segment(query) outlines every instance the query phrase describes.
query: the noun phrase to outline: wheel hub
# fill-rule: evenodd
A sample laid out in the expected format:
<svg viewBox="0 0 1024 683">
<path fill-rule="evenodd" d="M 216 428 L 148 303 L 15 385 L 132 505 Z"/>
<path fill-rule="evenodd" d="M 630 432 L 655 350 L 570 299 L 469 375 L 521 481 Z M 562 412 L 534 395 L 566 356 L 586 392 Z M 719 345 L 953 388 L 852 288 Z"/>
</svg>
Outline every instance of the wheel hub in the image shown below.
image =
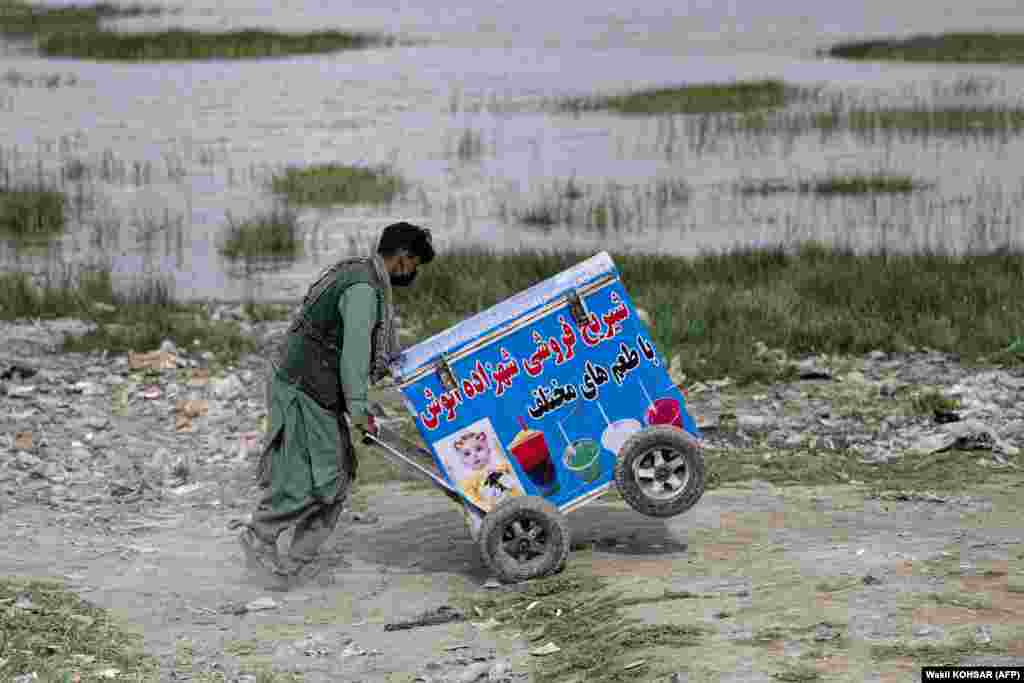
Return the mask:
<svg viewBox="0 0 1024 683">
<path fill-rule="evenodd" d="M 636 458 L 633 463 L 633 474 L 641 490 L 650 499 L 663 501 L 675 498 L 683 492 L 689 482 L 690 475 L 684 458 L 675 450 L 659 447 L 651 450 Z"/>
<path fill-rule="evenodd" d="M 545 554 L 547 550 L 547 538 L 545 530 L 538 520 L 526 518 L 513 519 L 505 528 L 503 541 L 503 545 L 506 553 L 520 562 L 526 562 Z"/>
</svg>

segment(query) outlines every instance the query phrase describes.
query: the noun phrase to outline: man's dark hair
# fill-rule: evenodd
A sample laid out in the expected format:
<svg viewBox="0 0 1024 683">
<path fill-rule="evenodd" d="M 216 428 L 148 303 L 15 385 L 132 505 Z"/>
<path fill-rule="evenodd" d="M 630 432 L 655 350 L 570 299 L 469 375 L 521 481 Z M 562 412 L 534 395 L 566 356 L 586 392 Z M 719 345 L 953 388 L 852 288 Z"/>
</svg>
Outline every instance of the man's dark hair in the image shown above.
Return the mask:
<svg viewBox="0 0 1024 683">
<path fill-rule="evenodd" d="M 401 249 L 406 249 L 410 255 L 418 257 L 421 264 L 426 264 L 432 261 L 435 255 L 430 232 L 429 230 L 403 221 L 389 225 L 383 230 L 377 249 L 378 253 L 382 256 L 391 256 Z"/>
</svg>

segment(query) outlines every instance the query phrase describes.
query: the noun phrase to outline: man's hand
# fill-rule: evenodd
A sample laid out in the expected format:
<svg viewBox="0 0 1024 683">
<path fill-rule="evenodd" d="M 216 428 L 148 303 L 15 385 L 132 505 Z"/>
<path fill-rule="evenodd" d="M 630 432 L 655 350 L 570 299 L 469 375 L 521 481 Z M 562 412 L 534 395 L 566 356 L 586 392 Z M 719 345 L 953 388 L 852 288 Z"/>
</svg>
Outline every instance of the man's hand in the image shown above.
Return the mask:
<svg viewBox="0 0 1024 683">
<path fill-rule="evenodd" d="M 367 436 L 371 435 L 375 437 L 379 434 L 374 415 L 367 413 L 358 417 L 350 418 L 350 422 L 352 426 L 357 432 L 364 444 L 373 443 Z"/>
</svg>

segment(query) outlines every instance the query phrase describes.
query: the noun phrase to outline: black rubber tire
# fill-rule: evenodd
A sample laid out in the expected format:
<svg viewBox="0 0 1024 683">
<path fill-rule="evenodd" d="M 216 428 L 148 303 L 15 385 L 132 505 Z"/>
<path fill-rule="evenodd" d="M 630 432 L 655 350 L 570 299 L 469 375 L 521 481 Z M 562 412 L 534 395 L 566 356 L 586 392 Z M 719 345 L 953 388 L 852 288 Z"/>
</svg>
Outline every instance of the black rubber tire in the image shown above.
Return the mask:
<svg viewBox="0 0 1024 683">
<path fill-rule="evenodd" d="M 703 457 L 695 439 L 686 432 L 673 426 L 660 425 L 646 428 L 630 437 L 623 446 L 615 467 L 615 479 L 617 488 L 625 501 L 636 511 L 651 517 L 671 517 L 690 509 L 702 497 L 705 487 L 705 469 Z M 637 480 L 636 471 L 640 465 L 650 464 L 649 469 L 656 469 L 656 457 L 659 452 L 669 475 L 675 475 L 685 466 L 686 476 L 676 491 L 665 490 L 659 495 L 652 495 L 651 489 L 659 484 L 653 477 L 644 484 Z M 673 456 L 665 462 L 667 453 Z M 672 482 L 660 483 L 662 487 Z"/>
<path fill-rule="evenodd" d="M 547 576 L 561 571 L 565 566 L 570 548 L 570 532 L 565 518 L 552 503 L 538 496 L 514 497 L 504 501 L 484 517 L 480 530 L 478 543 L 484 564 L 502 582 L 513 583 Z M 521 556 L 509 553 L 509 546 L 522 542 L 528 543 Z M 534 558 L 526 556 L 541 550 Z M 512 525 L 518 523 L 518 529 Z"/>
</svg>

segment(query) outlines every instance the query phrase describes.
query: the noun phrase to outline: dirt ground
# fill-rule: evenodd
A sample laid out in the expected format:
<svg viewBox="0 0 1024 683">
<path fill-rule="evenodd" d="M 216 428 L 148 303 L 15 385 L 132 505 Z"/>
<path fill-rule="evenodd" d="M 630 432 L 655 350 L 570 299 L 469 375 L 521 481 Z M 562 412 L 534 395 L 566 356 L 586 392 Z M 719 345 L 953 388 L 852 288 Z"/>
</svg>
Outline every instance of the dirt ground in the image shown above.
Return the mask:
<svg viewBox="0 0 1024 683">
<path fill-rule="evenodd" d="M 693 592 L 694 599 L 647 602 L 628 611 L 650 624 L 697 623 L 712 627 L 700 644 L 686 649 L 623 653 L 626 659 L 645 658 L 658 664 L 636 673 L 635 680 L 675 680 L 714 681 L 822 680 L 891 682 L 917 679 L 923 652 L 942 657 L 948 644 L 967 638 L 978 644 L 970 662 L 1024 664 L 1024 480 L 1017 478 L 975 490 L 967 504 L 868 500 L 856 487 L 778 488 L 765 484 L 711 491 L 687 514 L 665 521 L 641 517 L 611 496 L 570 514 L 574 550 L 569 569 L 602 577 L 629 596 L 650 596 L 666 590 Z M 199 672 L 223 671 L 230 681 L 244 665 L 269 664 L 277 671 L 301 672 L 304 681 L 411 681 L 470 680 L 498 660 L 507 661 L 510 680 L 529 680 L 531 646 L 476 621 L 385 632 L 384 625 L 491 591 L 459 512 L 439 493 L 394 483 L 360 489 L 358 497 L 374 515 L 344 524 L 328 544 L 345 555 L 353 566 L 336 570 L 330 586 L 316 583 L 282 594 L 245 571 L 234 533 L 226 524 L 244 508 L 209 504 L 186 497 L 151 507 L 131 503 L 107 514 L 67 516 L 39 506 L 8 509 L 0 530 L 0 575 L 62 578 L 86 599 L 109 609 L 144 634 L 146 650 L 161 660 L 162 680 L 202 680 Z M 276 608 L 239 614 L 239 606 L 269 596 Z M 817 672 L 818 678 L 784 678 L 787 671 Z M 890 645 L 888 656 L 870 647 Z"/>
<path fill-rule="evenodd" d="M 194 433 L 178 433 L 170 416 L 139 400 L 133 414 L 114 415 L 108 394 L 90 398 L 121 440 L 83 460 L 73 475 L 97 490 L 51 506 L 29 495 L 33 485 L 53 489 L 46 479 L 19 474 L 0 507 L 0 577 L 54 578 L 144 636 L 145 651 L 160 661 L 159 681 L 278 683 L 284 680 L 409 683 L 532 681 L 539 683 L 679 681 L 836 681 L 888 683 L 920 680 L 920 666 L 948 663 L 1024 664 L 1024 469 L 1005 466 L 985 482 L 939 496 L 911 494 L 876 497 L 867 484 L 781 487 L 756 479 L 709 490 L 693 509 L 669 521 L 642 517 L 612 493 L 568 515 L 574 547 L 564 576 L 599 580 L 601 590 L 581 593 L 573 608 L 549 609 L 552 602 L 574 598 L 524 586 L 492 588 L 459 512 L 440 492 L 398 480 L 358 484 L 346 519 L 326 545 L 352 563 L 326 573 L 328 579 L 285 592 L 246 571 L 230 520 L 246 516 L 256 498 L 252 457 L 197 457 L 187 485 L 165 486 L 151 499 L 99 494 L 117 468 L 89 470 L 108 449 L 137 453 L 144 461 L 160 443 L 201 454 L 225 424 L 244 434 L 255 429 L 254 397 L 263 389 L 254 379 L 238 404 L 227 403 Z M 642 637 L 585 633 L 587 604 L 606 605 L 614 593 L 614 614 L 650 627 Z M 87 420 L 88 398 L 72 392 L 37 430 L 77 438 L 73 420 Z M 402 630 L 384 627 L 446 606 L 462 611 L 466 621 Z M 380 455 L 367 452 L 359 468 L 367 483 L 382 481 Z M 941 453 L 949 467 L 966 467 L 986 451 Z M 727 467 L 735 447 L 718 451 L 716 466 Z M 402 413 L 399 399 L 380 396 L 394 416 Z M 925 468 L 939 456 L 905 455 Z M 78 377 L 49 381 L 52 393 Z M 768 449 L 777 460 L 798 457 L 787 451 Z M 584 669 L 591 654 L 597 656 L 599 669 Z M 59 400 L 45 393 L 39 411 Z M 272 678 L 251 673 L 268 667 L 278 675 Z"/>
</svg>

